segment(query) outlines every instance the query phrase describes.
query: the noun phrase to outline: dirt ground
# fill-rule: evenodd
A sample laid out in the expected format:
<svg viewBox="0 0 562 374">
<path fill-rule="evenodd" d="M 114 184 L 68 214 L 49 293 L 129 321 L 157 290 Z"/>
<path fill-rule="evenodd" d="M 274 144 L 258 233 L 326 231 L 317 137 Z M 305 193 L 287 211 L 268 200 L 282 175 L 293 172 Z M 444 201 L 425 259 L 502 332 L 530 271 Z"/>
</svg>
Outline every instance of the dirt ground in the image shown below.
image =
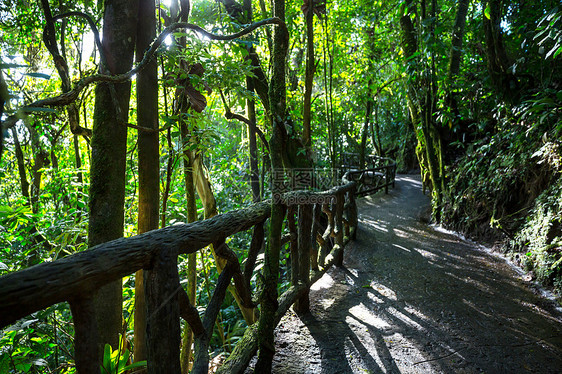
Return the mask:
<svg viewBox="0 0 562 374">
<path fill-rule="evenodd" d="M 321 373 L 562 373 L 562 314 L 553 302 L 543 297 L 534 285 L 525 281 L 526 277 L 497 256 L 477 245 L 432 228 L 423 217 L 429 206 L 429 197 L 422 195 L 420 179 L 410 174 L 397 177 L 396 187 L 387 195 L 381 194 L 359 199 L 359 228 L 357 240 L 347 247 L 343 267 L 331 269 L 311 290 L 311 313 L 299 317 L 291 311 L 281 322 L 276 331 L 276 354 L 273 371 L 280 374 Z"/>
</svg>

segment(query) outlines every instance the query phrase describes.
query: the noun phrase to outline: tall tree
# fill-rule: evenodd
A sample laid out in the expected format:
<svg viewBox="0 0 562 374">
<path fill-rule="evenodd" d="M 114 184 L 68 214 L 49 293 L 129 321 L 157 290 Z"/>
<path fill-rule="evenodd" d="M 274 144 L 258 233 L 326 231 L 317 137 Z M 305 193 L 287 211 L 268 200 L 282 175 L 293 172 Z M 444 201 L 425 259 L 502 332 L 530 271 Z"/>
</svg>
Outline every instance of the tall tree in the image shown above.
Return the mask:
<svg viewBox="0 0 562 374">
<path fill-rule="evenodd" d="M 127 134 L 127 128 L 131 82 L 117 84 L 103 83 L 97 85 L 95 92 L 95 100 L 93 134 L 91 142 L 92 152 L 90 171 L 90 189 L 88 242 L 91 247 L 123 236 Z M 102 51 L 107 65 L 99 67 L 103 74 L 119 74 L 130 70 L 132 66 L 137 29 L 138 9 L 138 0 L 105 0 L 104 5 Z M 101 346 L 107 343 L 117 349 L 122 325 L 122 282 L 119 280 L 106 285 L 95 294 L 96 314 Z"/>
<path fill-rule="evenodd" d="M 305 0 L 302 9 L 305 16 L 306 34 L 306 44 L 307 42 L 306 56 L 305 87 L 303 109 L 303 143 L 309 153 L 310 151 L 312 139 L 311 130 L 311 115 L 312 117 L 311 104 L 312 92 L 315 68 L 314 47 L 314 10 L 315 5 L 313 0 Z"/>
<path fill-rule="evenodd" d="M 436 14 L 436 1 L 432 0 L 430 15 L 428 15 L 425 2 L 421 3 L 419 13 L 414 1 L 409 0 L 402 5 L 403 15 L 400 20 L 402 32 L 402 46 L 409 76 L 407 93 L 408 99 L 408 105 L 412 121 L 418 140 L 417 153 L 425 188 L 425 181 L 430 181 L 433 199 L 433 214 L 436 221 L 440 220 L 440 213 L 444 182 L 442 155 L 442 143 L 435 116 L 437 99 L 437 89 L 435 59 L 435 53 L 434 49 L 436 44 L 435 25 L 437 19 Z M 418 36 L 415 28 L 421 24 L 430 25 L 425 34 Z M 427 46 L 421 45 L 420 40 L 429 41 Z M 416 18 L 417 24 L 412 23 L 412 18 Z M 420 55 L 430 57 L 422 59 Z"/>
<path fill-rule="evenodd" d="M 287 112 L 286 101 L 286 82 L 285 78 L 286 60 L 289 38 L 287 27 L 283 24 L 275 28 L 273 41 L 271 81 L 269 87 L 269 96 L 272 132 L 270 143 L 271 164 L 273 176 L 272 187 L 272 202 L 268 245 L 265 251 L 265 261 L 263 269 L 264 287 L 258 330 L 259 334 L 259 357 L 255 368 L 255 372 L 266 373 L 271 372 L 272 362 L 275 351 L 273 331 L 275 327 L 274 315 L 278 307 L 278 298 L 277 286 L 279 275 L 279 259 L 281 244 L 281 233 L 285 212 L 285 208 L 280 198 L 283 192 L 284 171 L 293 167 L 305 167 L 310 166 L 307 159 L 303 160 L 298 151 L 303 146 L 298 138 L 292 121 Z M 274 11 L 274 16 L 285 22 L 285 0 L 275 0 L 273 5 Z"/>
<path fill-rule="evenodd" d="M 502 19 L 502 9 L 504 6 L 502 0 L 483 0 L 483 6 L 484 10 L 483 15 L 483 22 L 486 46 L 487 63 L 488 69 L 493 86 L 502 97 L 508 101 L 515 101 L 519 95 L 518 89 L 520 84 L 510 68 L 512 62 L 506 51 L 501 23 Z"/>
<path fill-rule="evenodd" d="M 137 101 L 137 121 L 139 126 L 154 131 L 138 130 L 138 158 L 139 188 L 138 217 L 138 234 L 158 228 L 159 210 L 159 171 L 160 167 L 159 150 L 158 117 L 158 79 L 156 59 L 152 59 L 137 75 L 136 87 Z M 144 278 L 143 270 L 138 270 L 135 277 L 134 360 L 139 361 L 146 360 L 146 312 Z M 147 48 L 156 36 L 156 27 L 155 4 L 154 0 L 139 0 L 139 8 L 136 47 L 136 62 L 141 61 Z"/>
</svg>

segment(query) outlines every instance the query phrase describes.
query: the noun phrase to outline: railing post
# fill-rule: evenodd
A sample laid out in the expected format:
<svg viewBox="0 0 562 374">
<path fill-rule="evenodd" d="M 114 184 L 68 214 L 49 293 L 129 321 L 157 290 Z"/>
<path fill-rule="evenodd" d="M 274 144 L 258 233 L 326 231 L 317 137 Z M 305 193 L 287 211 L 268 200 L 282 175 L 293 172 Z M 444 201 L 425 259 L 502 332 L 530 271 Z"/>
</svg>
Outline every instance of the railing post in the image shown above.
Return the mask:
<svg viewBox="0 0 562 374">
<path fill-rule="evenodd" d="M 289 231 L 290 237 L 290 249 L 291 271 L 291 284 L 295 286 L 298 282 L 299 266 L 299 252 L 298 245 L 299 247 L 298 231 L 295 220 L 296 206 L 294 205 L 289 205 L 287 211 L 287 223 Z"/>
<path fill-rule="evenodd" d="M 180 320 L 179 306 L 177 294 L 180 289 L 179 277 L 177 270 L 177 252 L 164 247 L 153 259 L 153 268 L 144 272 L 147 312 L 147 370 L 149 374 L 161 373 L 181 374 L 180 362 Z"/>
<path fill-rule="evenodd" d="M 312 204 L 307 203 L 298 206 L 299 219 L 298 232 L 298 245 L 299 249 L 298 254 L 298 268 L 298 281 L 308 285 L 310 279 L 310 269 L 311 243 L 310 237 L 312 222 Z M 310 308 L 309 297 L 309 289 L 307 289 L 303 296 L 297 300 L 294 306 L 295 312 L 300 314 L 308 312 Z"/>
<path fill-rule="evenodd" d="M 358 225 L 358 216 L 356 200 L 355 194 L 356 192 L 356 185 L 354 185 L 349 192 L 349 223 L 351 227 L 351 232 L 350 239 L 356 240 Z"/>
<path fill-rule="evenodd" d="M 335 265 L 341 267 L 343 264 L 343 249 L 344 245 L 343 218 L 343 214 L 345 199 L 345 195 L 341 192 L 336 193 L 336 206 L 335 229 L 335 238 L 336 244 L 340 249 L 337 259 L 336 257 Z"/>
<path fill-rule="evenodd" d="M 325 259 L 328 253 L 328 248 L 330 244 L 329 241 L 331 240 L 332 234 L 335 230 L 334 219 L 334 215 L 330 207 L 330 204 L 326 203 L 322 205 L 322 212 L 327 215 L 327 220 L 328 220 L 326 229 L 322 235 L 322 242 L 319 253 L 318 257 L 318 261 L 319 265 L 323 267 L 325 263 Z"/>
<path fill-rule="evenodd" d="M 99 338 L 94 306 L 93 297 L 87 297 L 69 301 L 70 306 L 73 319 L 75 334 L 74 338 L 75 350 L 75 361 L 77 372 L 81 374 L 100 374 L 101 352 L 98 346 Z"/>
<path fill-rule="evenodd" d="M 390 166 L 386 166 L 385 169 L 385 194 L 388 194 L 389 187 L 390 181 Z"/>
<path fill-rule="evenodd" d="M 320 218 L 322 213 L 321 210 L 321 204 L 315 204 L 313 212 L 313 218 L 310 238 L 311 244 L 311 251 L 310 255 L 311 267 L 314 270 L 318 271 L 318 247 L 317 238 L 319 226 Z"/>
</svg>

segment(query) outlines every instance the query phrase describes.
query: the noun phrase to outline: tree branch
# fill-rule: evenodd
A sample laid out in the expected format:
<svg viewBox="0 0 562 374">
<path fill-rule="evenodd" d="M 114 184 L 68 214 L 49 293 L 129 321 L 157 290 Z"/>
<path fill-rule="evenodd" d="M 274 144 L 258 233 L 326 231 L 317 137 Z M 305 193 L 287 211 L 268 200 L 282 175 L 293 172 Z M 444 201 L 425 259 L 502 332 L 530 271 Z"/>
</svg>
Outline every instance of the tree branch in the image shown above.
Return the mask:
<svg viewBox="0 0 562 374">
<path fill-rule="evenodd" d="M 227 103 L 222 90 L 218 89 L 225 109 L 225 113 L 224 115 L 226 119 L 235 119 L 240 121 L 244 123 L 249 126 L 253 125 L 252 124 L 249 119 L 239 114 L 233 113 Z M 262 142 L 262 143 L 269 153 L 269 145 L 265 135 L 260 128 L 256 124 L 255 129 L 257 134 Z"/>
<path fill-rule="evenodd" d="M 233 40 L 245 35 L 264 25 L 275 24 L 281 27 L 286 34 L 287 30 L 285 23 L 278 18 L 275 17 L 256 22 L 236 33 L 228 35 L 221 35 L 213 34 L 196 25 L 182 22 L 173 24 L 165 28 L 146 51 L 142 60 L 132 69 L 126 73 L 113 75 L 97 74 L 81 79 L 72 90 L 63 93 L 57 96 L 39 100 L 22 107 L 13 115 L 7 118 L 2 125 L 2 129 L 8 129 L 14 126 L 16 122 L 39 108 L 65 106 L 71 104 L 77 99 L 78 95 L 84 88 L 93 83 L 107 82 L 108 83 L 121 83 L 129 80 L 143 68 L 154 56 L 159 47 L 162 45 L 166 37 L 177 29 L 188 29 L 198 34 L 211 40 L 224 41 Z"/>
</svg>

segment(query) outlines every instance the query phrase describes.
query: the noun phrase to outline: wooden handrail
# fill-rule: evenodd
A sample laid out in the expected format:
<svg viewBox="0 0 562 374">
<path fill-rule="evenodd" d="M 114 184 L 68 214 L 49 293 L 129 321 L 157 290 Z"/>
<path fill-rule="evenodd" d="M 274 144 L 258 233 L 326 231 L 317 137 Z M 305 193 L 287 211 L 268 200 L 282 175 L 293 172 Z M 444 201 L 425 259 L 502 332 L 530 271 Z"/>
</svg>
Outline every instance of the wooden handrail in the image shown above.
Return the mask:
<svg viewBox="0 0 562 374">
<path fill-rule="evenodd" d="M 0 277 L 0 329 L 25 316 L 59 302 L 66 301 L 86 293 L 91 293 L 103 285 L 133 273 L 138 270 L 151 268 L 153 260 L 158 253 L 167 248 L 173 248 L 179 254 L 192 253 L 213 243 L 219 238 L 224 238 L 248 229 L 268 218 L 270 214 L 270 201 L 264 201 L 247 208 L 233 211 L 190 224 L 175 225 L 127 238 L 122 238 L 101 244 L 90 249 L 49 263 L 44 263 Z"/>
<path fill-rule="evenodd" d="M 254 271 L 257 255 L 264 241 L 263 224 L 271 215 L 271 201 L 265 201 L 248 207 L 189 224 L 174 225 L 128 238 L 123 238 L 101 244 L 90 249 L 49 263 L 45 263 L 0 277 L 0 329 L 30 314 L 59 302 L 69 301 L 73 315 L 76 334 L 75 340 L 76 364 L 79 372 L 99 372 L 99 355 L 92 303 L 92 296 L 98 289 L 106 284 L 142 269 L 146 270 L 147 309 L 150 319 L 147 325 L 148 349 L 148 372 L 155 372 L 164 366 L 175 372 L 179 353 L 177 349 L 162 349 L 161 347 L 179 346 L 179 317 L 183 318 L 194 328 L 196 353 L 193 372 L 207 373 L 208 349 L 213 326 L 228 286 L 233 281 L 245 304 L 253 304 L 254 296 L 250 287 L 250 280 Z M 355 202 L 357 183 L 352 180 L 344 180 L 344 184 L 323 192 L 300 191 L 289 192 L 275 198 L 294 211 L 289 219 L 292 266 L 291 288 L 280 297 L 276 318 L 280 318 L 295 301 L 295 310 L 302 312 L 308 310 L 308 293 L 311 285 L 334 264 L 341 266 L 345 244 L 355 237 L 357 228 L 357 208 Z M 194 310 L 180 284 L 177 269 L 177 255 L 198 251 L 210 244 L 215 246 L 217 255 L 227 260 L 227 265 L 221 274 L 203 317 Z M 237 255 L 224 243 L 227 237 L 254 227 L 247 261 L 243 273 Z M 232 366 L 236 359 L 234 352 L 223 371 Z M 253 349 L 255 342 L 234 351 Z M 247 329 L 248 336 L 255 335 L 255 327 Z M 298 213 L 298 228 L 293 219 Z"/>
<path fill-rule="evenodd" d="M 370 156 L 372 166 L 369 168 L 361 170 L 352 170 L 346 171 L 342 178 L 344 182 L 354 181 L 358 183 L 356 196 L 362 196 L 372 194 L 384 188 L 387 194 L 389 186 L 395 187 L 396 163 L 393 159 L 376 156 Z"/>
</svg>

